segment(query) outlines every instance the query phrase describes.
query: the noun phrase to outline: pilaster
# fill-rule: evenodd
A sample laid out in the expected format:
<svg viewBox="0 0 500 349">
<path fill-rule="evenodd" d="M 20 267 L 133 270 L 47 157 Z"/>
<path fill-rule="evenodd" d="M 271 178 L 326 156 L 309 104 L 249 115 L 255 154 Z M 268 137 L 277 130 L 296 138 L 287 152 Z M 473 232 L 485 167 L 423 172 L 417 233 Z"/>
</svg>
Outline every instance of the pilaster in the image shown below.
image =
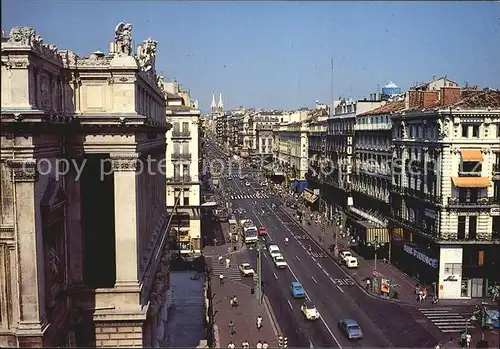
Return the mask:
<svg viewBox="0 0 500 349">
<path fill-rule="evenodd" d="M 116 288 L 139 288 L 138 264 L 138 254 L 137 209 L 137 189 L 136 178 L 139 167 L 139 161 L 137 153 L 126 153 L 124 154 L 112 154 L 111 158 L 114 180 L 115 232 L 116 264 Z"/>
</svg>

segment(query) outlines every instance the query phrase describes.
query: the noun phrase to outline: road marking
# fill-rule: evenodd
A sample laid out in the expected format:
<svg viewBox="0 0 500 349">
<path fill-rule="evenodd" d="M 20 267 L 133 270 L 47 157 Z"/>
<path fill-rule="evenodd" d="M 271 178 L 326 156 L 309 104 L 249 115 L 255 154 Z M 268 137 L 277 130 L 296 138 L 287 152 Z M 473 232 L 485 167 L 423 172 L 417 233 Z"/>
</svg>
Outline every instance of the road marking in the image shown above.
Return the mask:
<svg viewBox="0 0 500 349">
<path fill-rule="evenodd" d="M 314 349 L 314 345 L 312 341 L 309 339 L 309 347 L 310 349 Z"/>
<path fill-rule="evenodd" d="M 311 257 L 313 261 L 317 263 L 317 260 L 313 257 Z"/>
<path fill-rule="evenodd" d="M 336 286 L 341 293 L 343 293 L 345 292 L 341 289 L 343 288 L 340 288 L 337 284 Z"/>
<path fill-rule="evenodd" d="M 352 279 L 348 278 L 343 278 L 345 279 L 334 279 L 333 282 L 338 286 L 351 286 L 355 285 L 355 283 Z"/>
<path fill-rule="evenodd" d="M 339 349 L 343 349 L 342 345 L 340 343 L 333 333 L 333 332 L 323 318 L 323 317 L 320 316 L 320 319 L 331 336 L 332 337 L 339 348 Z M 290 272 L 291 272 L 295 279 L 295 280 L 299 281 L 299 280 L 291 267 L 289 267 Z M 312 300 L 305 289 L 304 288 L 304 292 L 307 298 L 311 300 Z"/>
<path fill-rule="evenodd" d="M 289 299 L 287 299 L 288 304 L 291 309 L 293 309 L 292 303 L 291 303 Z"/>
<path fill-rule="evenodd" d="M 328 272 L 324 269 L 322 269 L 322 270 L 327 277 L 329 277 L 329 276 Z"/>
<path fill-rule="evenodd" d="M 297 255 L 295 256 L 298 261 L 300 261 L 300 259 Z"/>
<path fill-rule="evenodd" d="M 277 277 L 276 273 L 273 273 L 275 279 L 278 280 L 278 275 Z"/>
<path fill-rule="evenodd" d="M 311 277 L 313 281 L 317 284 L 318 283 L 316 279 L 313 277 Z"/>
</svg>

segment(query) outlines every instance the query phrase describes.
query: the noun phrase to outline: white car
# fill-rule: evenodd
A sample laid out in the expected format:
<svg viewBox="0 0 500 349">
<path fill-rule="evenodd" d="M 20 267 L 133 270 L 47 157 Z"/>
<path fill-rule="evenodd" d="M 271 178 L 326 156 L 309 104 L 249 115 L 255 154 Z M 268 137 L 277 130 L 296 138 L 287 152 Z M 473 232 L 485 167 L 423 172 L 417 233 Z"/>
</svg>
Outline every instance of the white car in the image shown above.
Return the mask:
<svg viewBox="0 0 500 349">
<path fill-rule="evenodd" d="M 241 273 L 245 276 L 252 276 L 256 273 L 255 272 L 249 263 L 242 263 L 239 265 L 239 269 Z"/>
<path fill-rule="evenodd" d="M 241 180 L 243 180 L 247 177 L 244 175 L 240 175 L 239 178 Z"/>
<path fill-rule="evenodd" d="M 353 257 L 351 252 L 347 250 L 342 250 L 344 251 L 340 251 L 339 255 L 342 261 L 346 261 L 344 260 L 348 257 Z"/>
<path fill-rule="evenodd" d="M 274 257 L 279 256 L 281 256 L 281 253 L 279 247 L 276 245 L 269 245 L 268 250 L 269 253 L 272 259 L 273 258 L 274 260 Z"/>
<path fill-rule="evenodd" d="M 316 320 L 320 318 L 320 315 L 312 301 L 308 300 L 304 301 L 306 302 L 303 302 L 300 308 L 302 313 L 303 313 L 307 320 Z"/>
<path fill-rule="evenodd" d="M 247 181 L 245 184 L 246 187 L 249 187 L 250 185 L 249 181 L 248 183 Z"/>
<path fill-rule="evenodd" d="M 280 254 L 278 255 L 276 255 L 273 259 L 274 262 L 276 267 L 282 269 L 286 268 L 288 266 L 286 261 L 282 255 Z"/>
<path fill-rule="evenodd" d="M 348 268 L 357 268 L 358 266 L 358 260 L 356 257 L 352 256 L 345 257 L 343 261 L 347 267 Z"/>
</svg>

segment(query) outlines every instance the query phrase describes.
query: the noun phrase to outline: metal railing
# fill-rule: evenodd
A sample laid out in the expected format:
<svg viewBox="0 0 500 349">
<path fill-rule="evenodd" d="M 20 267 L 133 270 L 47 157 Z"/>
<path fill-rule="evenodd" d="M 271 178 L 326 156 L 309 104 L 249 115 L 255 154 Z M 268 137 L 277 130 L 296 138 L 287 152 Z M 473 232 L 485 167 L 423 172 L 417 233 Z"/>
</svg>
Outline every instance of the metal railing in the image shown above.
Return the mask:
<svg viewBox="0 0 500 349">
<path fill-rule="evenodd" d="M 464 198 L 454 197 L 452 198 L 448 198 L 448 205 L 451 206 L 488 206 L 497 203 L 493 197 L 486 197 L 473 199 L 469 198 Z"/>
<path fill-rule="evenodd" d="M 185 182 L 190 182 L 192 181 L 192 177 L 189 175 L 175 175 L 171 177 L 167 177 L 167 182 L 176 182 L 180 183 Z"/>
<path fill-rule="evenodd" d="M 179 153 L 172 153 L 171 156 L 172 160 L 191 160 L 192 158 L 192 154 L 188 153 L 189 154 Z"/>
<path fill-rule="evenodd" d="M 171 138 L 190 138 L 191 136 L 191 132 L 189 131 L 174 130 L 173 129 Z"/>
</svg>

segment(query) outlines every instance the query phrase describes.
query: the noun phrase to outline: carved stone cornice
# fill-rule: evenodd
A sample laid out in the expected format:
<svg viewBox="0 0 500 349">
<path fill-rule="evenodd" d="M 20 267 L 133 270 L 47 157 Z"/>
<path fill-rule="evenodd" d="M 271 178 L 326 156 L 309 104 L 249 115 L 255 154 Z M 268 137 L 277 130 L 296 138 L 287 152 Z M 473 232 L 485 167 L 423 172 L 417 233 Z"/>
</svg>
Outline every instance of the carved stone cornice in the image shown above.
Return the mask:
<svg viewBox="0 0 500 349">
<path fill-rule="evenodd" d="M 26 60 L 20 61 L 15 61 L 10 60 L 3 62 L 4 67 L 5 66 L 7 70 L 16 69 L 26 69 L 29 67 L 30 63 L 30 62 Z"/>
<path fill-rule="evenodd" d="M 13 177 L 15 182 L 34 182 L 38 180 L 38 169 L 36 161 L 32 160 L 7 160 L 7 164 L 13 173 Z"/>
<path fill-rule="evenodd" d="M 111 157 L 112 171 L 136 171 L 139 166 L 140 159 L 139 159 L 137 154 L 113 154 Z"/>
</svg>

